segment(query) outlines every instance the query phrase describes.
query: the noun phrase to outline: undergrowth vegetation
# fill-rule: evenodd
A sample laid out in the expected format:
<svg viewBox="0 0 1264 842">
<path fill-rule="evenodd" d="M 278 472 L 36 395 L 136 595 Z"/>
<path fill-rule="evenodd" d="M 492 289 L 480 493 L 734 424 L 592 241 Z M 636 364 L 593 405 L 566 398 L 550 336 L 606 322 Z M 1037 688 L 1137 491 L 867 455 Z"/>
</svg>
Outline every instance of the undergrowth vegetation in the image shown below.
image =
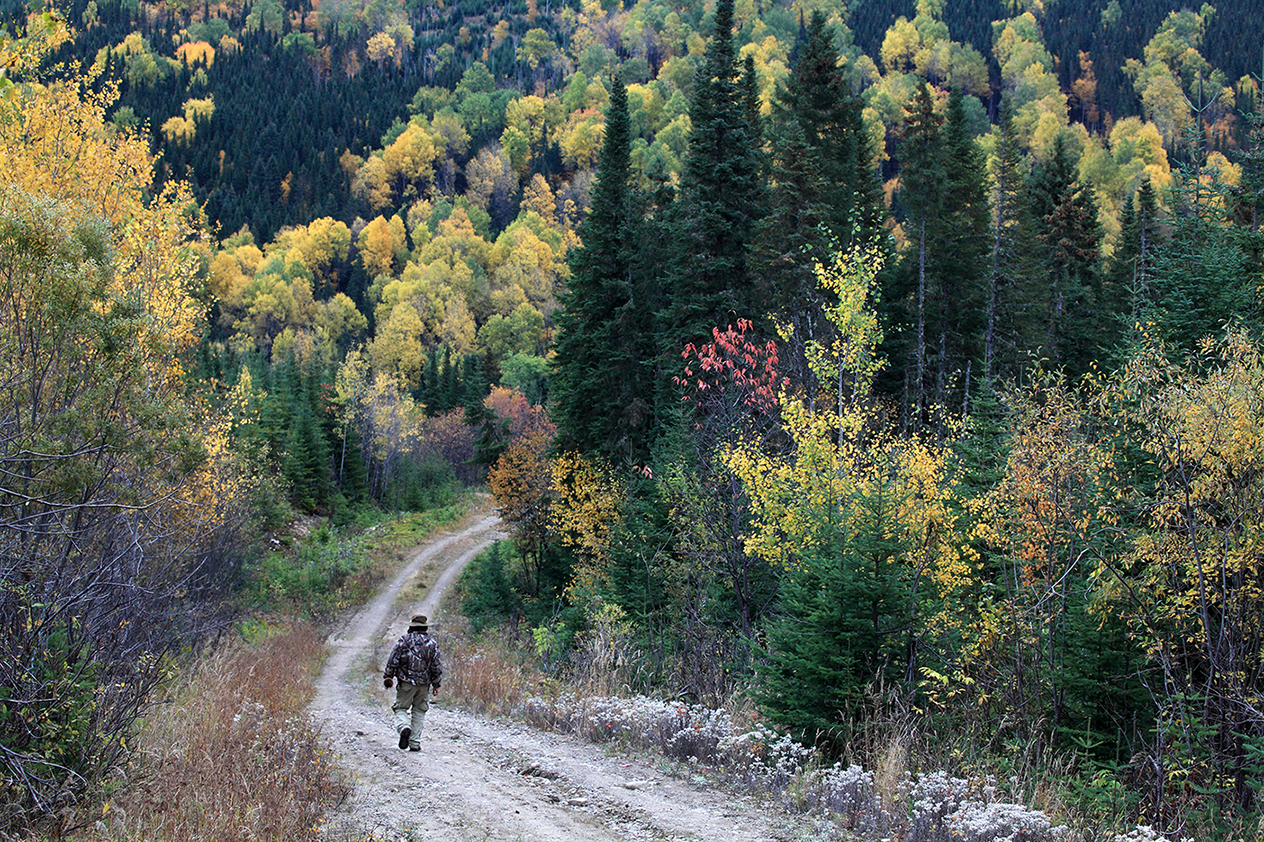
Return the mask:
<svg viewBox="0 0 1264 842">
<path fill-rule="evenodd" d="M 455 492 L 446 495 L 441 505 L 425 511 L 364 516 L 356 531 L 319 525 L 300 538 L 274 539 L 271 548 L 249 567 L 245 600 L 252 610 L 261 610 L 325 621 L 346 607 L 360 604 L 370 596 L 389 571 L 402 560 L 405 549 L 414 546 L 431 532 L 452 522 L 466 511 L 469 501 Z"/>
<path fill-rule="evenodd" d="M 92 839 L 176 840 L 237 838 L 303 840 L 319 838 L 324 813 L 348 795 L 347 783 L 333 765 L 331 750 L 305 714 L 313 678 L 324 655 L 321 634 L 311 624 L 297 623 L 282 629 L 255 625 L 253 643 L 237 638 L 215 647 L 181 678 L 168 703 L 154 708 L 142 731 L 138 753 L 114 783 L 119 795 L 102 806 L 99 819 L 82 837 Z"/>
<path fill-rule="evenodd" d="M 764 723 L 750 705 L 737 697 L 723 709 L 638 695 L 623 697 L 592 694 L 589 689 L 547 677 L 532 664 L 534 652 L 521 648 L 529 638 L 499 631 L 471 637 L 468 631 L 450 642 L 449 676 L 444 685 L 455 702 L 474 711 L 514 717 L 540 728 L 630 750 L 661 755 L 675 774 L 706 777 L 738 791 L 770 796 L 789 811 L 815 817 L 831 834 L 861 833 L 878 838 L 925 842 L 1004 840 L 1034 842 L 1148 839 L 1142 828 L 1123 838 L 1108 829 L 1117 818 L 1083 812 L 1066 790 L 1067 768 L 1052 758 L 1023 764 L 1006 781 L 976 766 L 971 773 L 950 774 L 944 768 L 963 768 L 949 746 L 932 749 L 928 735 L 917 733 L 906 718 L 892 717 L 873 721 L 867 734 L 858 734 L 847 759 L 833 762 L 823 753 Z"/>
<path fill-rule="evenodd" d="M 678 775 L 702 775 L 738 791 L 768 795 L 790 811 L 815 817 L 833 834 L 923 842 L 1006 840 L 1013 842 L 1140 842 L 1164 838 L 1147 826 L 1135 824 L 1135 805 L 1112 775 L 1088 768 L 1070 752 L 1057 752 L 1040 740 L 1004 746 L 1003 757 L 963 735 L 933 732 L 930 722 L 902 704 L 890 689 L 869 688 L 865 712 L 853 718 L 854 728 L 831 743 L 832 752 L 802 743 L 763 718 L 749 699 L 737 693 L 719 708 L 630 692 L 618 660 L 578 656 L 594 647 L 577 646 L 571 654 L 582 662 L 548 669 L 548 638 L 519 614 L 496 626 L 491 619 L 498 601 L 495 572 L 501 568 L 503 550 L 492 549 L 470 566 L 446 608 L 451 618 L 463 610 L 474 616 L 449 623 L 447 692 L 454 701 L 470 710 L 520 719 L 542 729 L 632 751 L 659 754 Z M 1240 823 L 1219 829 L 1218 839 L 1259 839 L 1257 826 Z"/>
</svg>

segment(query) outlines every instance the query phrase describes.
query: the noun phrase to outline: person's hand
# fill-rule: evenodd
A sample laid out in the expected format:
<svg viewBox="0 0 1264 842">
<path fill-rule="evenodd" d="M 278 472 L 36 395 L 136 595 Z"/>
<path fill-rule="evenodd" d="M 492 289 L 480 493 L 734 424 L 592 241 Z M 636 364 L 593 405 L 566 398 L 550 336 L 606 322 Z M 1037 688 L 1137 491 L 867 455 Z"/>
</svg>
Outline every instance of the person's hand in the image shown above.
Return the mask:
<svg viewBox="0 0 1264 842">
<path fill-rule="evenodd" d="M 384 687 L 387 689 L 391 689 L 393 686 L 393 682 L 392 678 L 386 677 L 388 678 L 384 678 Z"/>
</svg>

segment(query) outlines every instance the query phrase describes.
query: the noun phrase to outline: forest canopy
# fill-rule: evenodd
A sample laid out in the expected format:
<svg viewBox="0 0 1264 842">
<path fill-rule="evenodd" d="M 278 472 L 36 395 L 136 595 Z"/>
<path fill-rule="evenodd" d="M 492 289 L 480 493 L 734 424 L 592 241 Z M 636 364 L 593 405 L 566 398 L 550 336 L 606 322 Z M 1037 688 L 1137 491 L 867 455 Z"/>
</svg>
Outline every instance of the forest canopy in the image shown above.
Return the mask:
<svg viewBox="0 0 1264 842">
<path fill-rule="evenodd" d="M 456 481 L 489 486 L 513 539 L 471 604 L 558 673 L 706 703 L 748 698 L 770 722 L 838 757 L 866 718 L 913 716 L 926 735 L 1026 762 L 1063 752 L 1082 798 L 1175 833 L 1258 820 L 1264 751 L 1260 472 L 1264 123 L 1258 110 L 1264 20 L 1246 0 L 1188 6 L 1091 0 L 941 2 L 457 2 L 259 0 L 208 3 L 81 0 L 54 13 L 15 9 L 2 41 L 0 264 L 7 296 L 8 501 L 5 610 L 13 641 L 79 667 L 56 699 L 82 694 L 115 654 L 84 645 L 83 631 L 134 605 L 150 565 L 163 574 L 141 607 L 158 612 L 229 583 L 231 531 L 248 517 L 269 528 L 296 514 L 351 528 L 362 512 L 420 508 Z M 89 556 L 131 563 L 123 589 L 91 604 L 39 593 L 48 565 L 90 566 Z M 21 796 L 35 801 L 69 757 L 48 756 Z M 128 673 L 122 722 L 140 707 L 151 673 Z M 164 652 L 171 639 L 138 641 L 105 635 L 124 651 Z M 25 752 L 27 723 L 0 712 L 0 729 Z M 4 689 L 33 687 L 34 674 L 5 677 Z"/>
</svg>

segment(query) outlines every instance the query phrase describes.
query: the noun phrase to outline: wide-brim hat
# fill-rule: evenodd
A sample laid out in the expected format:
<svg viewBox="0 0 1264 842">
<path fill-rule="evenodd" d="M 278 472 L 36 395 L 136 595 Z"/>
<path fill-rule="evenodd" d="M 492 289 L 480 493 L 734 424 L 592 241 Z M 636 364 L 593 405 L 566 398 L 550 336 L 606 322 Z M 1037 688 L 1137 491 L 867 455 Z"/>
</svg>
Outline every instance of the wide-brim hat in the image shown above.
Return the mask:
<svg viewBox="0 0 1264 842">
<path fill-rule="evenodd" d="M 412 617 L 408 630 L 409 632 L 418 631 L 424 632 L 428 630 L 428 618 L 424 615 L 419 614 Z"/>
</svg>

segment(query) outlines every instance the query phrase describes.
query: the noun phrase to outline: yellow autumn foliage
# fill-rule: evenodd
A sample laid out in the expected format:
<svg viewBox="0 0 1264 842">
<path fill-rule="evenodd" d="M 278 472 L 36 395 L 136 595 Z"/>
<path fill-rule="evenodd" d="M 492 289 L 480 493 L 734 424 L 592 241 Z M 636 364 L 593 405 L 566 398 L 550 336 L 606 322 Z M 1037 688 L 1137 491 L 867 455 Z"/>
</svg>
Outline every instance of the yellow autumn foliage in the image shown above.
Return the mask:
<svg viewBox="0 0 1264 842">
<path fill-rule="evenodd" d="M 600 461 L 573 453 L 564 453 L 552 462 L 552 498 L 548 521 L 548 533 L 574 552 L 578 559 L 567 591 L 575 602 L 585 604 L 596 595 L 601 587 L 609 583 L 608 565 L 612 530 L 621 517 L 622 493 L 611 469 Z"/>
<path fill-rule="evenodd" d="M 1084 426 L 1084 412 L 1070 387 L 1052 377 L 1037 389 L 1012 396 L 1013 428 L 1005 473 L 1000 483 L 986 496 L 972 502 L 971 508 L 977 520 L 976 535 L 1017 565 L 1019 587 L 1045 589 L 1077 564 L 1094 531 L 1109 525 L 1111 516 L 1100 504 L 1114 484 L 1110 453 L 1088 436 Z"/>
<path fill-rule="evenodd" d="M 457 353 L 464 353 L 473 347 L 475 336 L 475 323 L 462 290 L 473 285 L 473 277 L 468 267 L 462 262 L 450 268 L 440 260 L 421 266 L 411 263 L 406 266 L 399 280 L 392 281 L 383 287 L 381 300 L 374 314 L 377 325 L 389 324 L 395 309 L 404 305 L 414 310 L 420 318 L 421 341 L 427 348 L 444 344 Z M 407 366 L 421 366 L 424 362 L 420 358 Z M 420 354 L 423 349 L 418 344 L 417 350 Z"/>
<path fill-rule="evenodd" d="M 183 43 L 176 49 L 176 54 L 186 65 L 191 66 L 200 63 L 210 67 L 214 62 L 215 48 L 205 41 Z"/>
<path fill-rule="evenodd" d="M 792 443 L 789 456 L 771 455 L 748 443 L 727 449 L 725 461 L 750 494 L 753 524 L 745 539 L 745 550 L 792 573 L 807 559 L 827 555 L 863 532 L 879 531 L 878 540 L 899 548 L 891 562 L 934 584 L 940 624 L 955 628 L 960 621 L 950 598 L 977 581 L 977 556 L 962 537 L 961 500 L 953 478 L 952 455 L 945 444 L 902 433 L 867 399 L 870 383 L 879 366 L 874 353 L 881 336 L 869 296 L 880 265 L 877 251 L 860 247 L 816 269 L 818 280 L 836 303 L 824 309 L 838 333 L 830 346 L 813 345 L 808 359 L 822 382 L 835 382 L 839 400 L 829 409 L 812 411 L 800 400 L 782 400 L 783 429 Z M 873 522 L 874 512 L 882 512 L 881 522 Z"/>
<path fill-rule="evenodd" d="M 1238 641 L 1259 640 L 1264 624 L 1264 468 L 1264 352 L 1242 332 L 1234 332 L 1221 339 L 1208 338 L 1199 345 L 1198 358 L 1187 366 L 1171 361 L 1163 347 L 1155 342 L 1144 348 L 1120 374 L 1116 396 L 1129 398 L 1131 421 L 1141 427 L 1140 443 L 1160 472 L 1160 481 L 1131 556 L 1142 572 L 1141 591 L 1151 611 L 1174 622 L 1188 643 L 1232 680 L 1229 664 L 1216 663 L 1222 635 Z M 1151 639 L 1155 651 L 1174 642 Z"/>
<path fill-rule="evenodd" d="M 315 288 L 330 288 L 335 280 L 339 265 L 348 258 L 352 234 L 346 224 L 328 217 L 313 220 L 309 225 L 283 229 L 267 247 L 268 251 L 297 252 L 296 257 L 313 274 Z"/>
<path fill-rule="evenodd" d="M 191 296 L 206 251 L 196 206 L 184 185 L 173 184 L 152 196 L 153 162 L 146 140 L 108 124 L 105 115 L 117 97 L 117 84 L 101 78 L 98 66 L 55 81 L 12 84 L 0 102 L 0 209 L 9 243 L 44 241 L 53 249 L 35 262 L 6 263 L 0 274 L 7 316 L 0 323 L 5 383 L 29 382 L 30 373 L 40 370 L 57 402 L 40 399 L 20 410 L 18 405 L 32 396 L 19 389 L 5 392 L 6 417 L 19 410 L 34 421 L 24 432 L 42 440 L 6 439 L 29 458 L 53 459 L 64 467 L 82 459 L 82 469 L 69 470 L 67 482 L 87 482 L 100 465 L 113 465 L 106 483 L 87 487 L 98 505 L 145 505 L 150 513 L 144 531 L 154 529 L 174 552 L 218 527 L 244 483 L 227 451 L 228 427 L 210 408 L 187 396 L 183 360 L 201 335 L 205 309 Z M 92 428 L 100 429 L 91 449 L 72 442 Z M 75 330 L 71 345 L 57 338 L 58 330 Z M 64 307 L 54 320 L 45 320 L 49 307 Z M 11 64 L 7 47 L 0 45 L 0 61 Z M 125 50 L 142 50 L 144 43 L 130 43 Z M 36 52 L 57 43 L 54 34 Z M 70 487 L 49 488 L 56 497 Z M 233 282 L 220 271 L 225 288 Z"/>
<path fill-rule="evenodd" d="M 367 274 L 372 278 L 394 275 L 400 253 L 407 248 L 406 232 L 402 221 L 397 215 L 388 219 L 378 215 L 360 233 L 356 244 L 360 250 L 360 259 Z"/>
</svg>

